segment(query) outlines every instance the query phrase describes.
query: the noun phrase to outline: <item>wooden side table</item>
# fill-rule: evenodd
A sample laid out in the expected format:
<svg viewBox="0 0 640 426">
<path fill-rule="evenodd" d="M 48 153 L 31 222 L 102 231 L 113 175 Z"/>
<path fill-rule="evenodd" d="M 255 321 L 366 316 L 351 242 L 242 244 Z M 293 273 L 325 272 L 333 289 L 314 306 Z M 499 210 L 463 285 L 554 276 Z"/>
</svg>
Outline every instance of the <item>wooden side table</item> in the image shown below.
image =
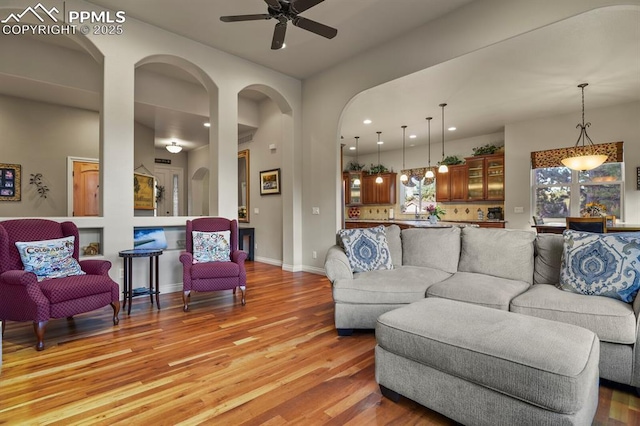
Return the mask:
<svg viewBox="0 0 640 426">
<path fill-rule="evenodd" d="M 164 252 L 159 249 L 131 249 L 118 252 L 120 257 L 124 258 L 124 288 L 123 293 L 124 299 L 123 310 L 127 308 L 127 300 L 128 306 L 127 314 L 130 315 L 132 302 L 132 298 L 149 294 L 151 304 L 153 305 L 153 295 L 155 294 L 157 309 L 160 309 L 159 296 L 159 274 L 158 257 Z M 132 287 L 132 259 L 141 257 L 149 257 L 150 261 L 149 268 L 149 288 L 139 288 L 134 290 Z"/>
<path fill-rule="evenodd" d="M 254 260 L 255 234 L 255 228 L 251 227 L 238 227 L 238 246 L 239 250 L 243 250 L 244 240 L 244 236 L 248 236 L 249 242 L 248 254 L 247 259 L 252 261 Z"/>
</svg>

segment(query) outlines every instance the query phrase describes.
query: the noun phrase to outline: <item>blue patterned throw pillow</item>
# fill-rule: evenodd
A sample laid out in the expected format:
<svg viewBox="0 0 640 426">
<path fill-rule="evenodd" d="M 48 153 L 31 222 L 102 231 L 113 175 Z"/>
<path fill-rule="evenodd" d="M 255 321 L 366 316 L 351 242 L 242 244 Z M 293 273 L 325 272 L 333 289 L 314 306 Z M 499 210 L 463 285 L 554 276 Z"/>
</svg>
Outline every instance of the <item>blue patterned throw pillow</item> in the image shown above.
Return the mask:
<svg viewBox="0 0 640 426">
<path fill-rule="evenodd" d="M 75 236 L 70 236 L 64 238 L 49 240 L 26 242 L 17 242 L 15 243 L 20 255 L 25 271 L 34 273 L 39 281 L 46 279 L 78 275 L 85 275 L 76 259 L 73 257 Z"/>
<path fill-rule="evenodd" d="M 230 243 L 230 231 L 210 232 L 196 231 L 192 231 L 193 247 L 193 263 L 200 263 L 218 261 L 230 261 L 231 244 Z"/>
<path fill-rule="evenodd" d="M 383 269 L 392 269 L 393 267 L 384 227 L 385 226 L 382 225 L 372 228 L 343 229 L 339 231 L 339 236 L 353 272 L 362 272 Z"/>
<path fill-rule="evenodd" d="M 559 288 L 581 294 L 606 296 L 624 301 L 629 303 L 633 301 L 640 288 L 640 233 L 608 234 L 598 234 L 568 230 L 564 234 L 564 243 Z"/>
</svg>

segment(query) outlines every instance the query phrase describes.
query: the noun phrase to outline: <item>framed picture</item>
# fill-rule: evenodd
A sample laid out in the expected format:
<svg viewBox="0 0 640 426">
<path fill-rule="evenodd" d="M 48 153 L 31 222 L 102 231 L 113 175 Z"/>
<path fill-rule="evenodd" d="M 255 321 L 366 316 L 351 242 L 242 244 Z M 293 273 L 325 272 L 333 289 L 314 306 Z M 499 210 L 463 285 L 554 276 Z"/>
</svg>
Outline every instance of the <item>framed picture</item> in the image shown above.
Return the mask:
<svg viewBox="0 0 640 426">
<path fill-rule="evenodd" d="M 134 209 L 143 210 L 153 210 L 155 207 L 155 178 L 156 177 L 139 173 L 134 173 Z"/>
<path fill-rule="evenodd" d="M 21 201 L 21 165 L 15 164 L 0 163 L 0 201 Z"/>
<path fill-rule="evenodd" d="M 280 173 L 280 169 L 272 169 L 274 170 L 260 171 L 260 195 L 281 194 Z"/>
</svg>

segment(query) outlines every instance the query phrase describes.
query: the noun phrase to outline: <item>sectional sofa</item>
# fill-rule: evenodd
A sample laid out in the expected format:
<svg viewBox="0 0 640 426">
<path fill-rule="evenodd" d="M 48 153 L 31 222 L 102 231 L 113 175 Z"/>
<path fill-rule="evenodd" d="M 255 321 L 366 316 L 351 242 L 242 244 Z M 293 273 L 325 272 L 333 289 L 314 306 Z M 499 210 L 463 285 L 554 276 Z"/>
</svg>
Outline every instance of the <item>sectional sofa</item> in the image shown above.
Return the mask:
<svg viewBox="0 0 640 426">
<path fill-rule="evenodd" d="M 600 377 L 636 387 L 640 387 L 640 364 L 639 327 L 640 297 L 629 303 L 609 297 L 580 294 L 562 290 L 557 286 L 560 280 L 562 255 L 565 242 L 563 235 L 542 234 L 521 230 L 470 228 L 404 229 L 392 225 L 384 229 L 393 268 L 354 273 L 342 246 L 337 244 L 329 249 L 325 261 L 325 272 L 331 282 L 335 307 L 335 325 L 340 335 L 350 335 L 354 329 L 374 329 L 378 317 L 384 313 L 430 297 L 444 298 L 576 325 L 593 331 L 600 340 Z M 639 266 L 640 259 L 631 265 Z"/>
</svg>

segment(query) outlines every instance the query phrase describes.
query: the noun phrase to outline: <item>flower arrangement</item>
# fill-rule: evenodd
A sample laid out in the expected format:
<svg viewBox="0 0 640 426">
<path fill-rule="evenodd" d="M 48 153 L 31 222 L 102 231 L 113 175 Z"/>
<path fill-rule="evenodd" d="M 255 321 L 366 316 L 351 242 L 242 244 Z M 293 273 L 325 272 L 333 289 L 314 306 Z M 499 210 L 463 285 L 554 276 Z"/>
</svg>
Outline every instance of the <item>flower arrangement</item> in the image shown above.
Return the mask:
<svg viewBox="0 0 640 426">
<path fill-rule="evenodd" d="M 581 217 L 595 217 L 606 216 L 606 206 L 600 203 L 596 202 L 590 202 L 585 205 L 585 208 L 581 210 Z"/>
<path fill-rule="evenodd" d="M 443 208 L 436 204 L 429 204 L 426 208 L 427 214 L 430 216 L 434 216 L 439 219 L 446 214 L 446 210 L 443 209 Z"/>
</svg>

